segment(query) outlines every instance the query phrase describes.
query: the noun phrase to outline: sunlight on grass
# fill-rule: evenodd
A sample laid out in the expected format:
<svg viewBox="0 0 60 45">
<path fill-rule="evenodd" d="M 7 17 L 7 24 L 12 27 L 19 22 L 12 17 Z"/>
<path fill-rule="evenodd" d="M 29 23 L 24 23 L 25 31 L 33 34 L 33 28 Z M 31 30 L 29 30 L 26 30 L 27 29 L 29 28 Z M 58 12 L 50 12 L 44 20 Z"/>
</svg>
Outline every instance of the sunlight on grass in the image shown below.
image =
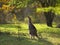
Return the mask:
<svg viewBox="0 0 60 45">
<path fill-rule="evenodd" d="M 59 28 L 54 28 L 54 27 L 53 28 L 52 27 L 47 27 L 47 25 L 46 24 L 34 24 L 35 27 L 36 27 L 38 34 L 40 38 L 40 33 L 42 35 L 42 38 L 43 40 L 40 40 L 38 41 L 38 40 L 32 40 L 30 39 L 29 30 L 28 30 L 28 25 L 24 23 L 22 23 L 18 25 L 14 25 L 14 24 L 7 24 L 7 25 L 5 24 L 5 25 L 0 25 L 0 31 L 3 32 L 2 34 L 4 34 L 0 36 L 0 43 L 1 43 L 1 45 L 8 45 L 9 44 L 9 45 L 57 45 L 60 44 L 60 36 L 59 35 L 60 35 L 60 29 Z M 9 32 L 10 33 L 10 35 L 5 35 L 6 32 Z M 16 27 L 19 26 L 20 28 Z M 18 32 L 20 33 L 18 34 Z M 18 37 L 19 37 L 19 40 Z M 5 33 L 4 32 L 5 32 Z M 8 34 L 8 33 L 7 33 Z"/>
</svg>

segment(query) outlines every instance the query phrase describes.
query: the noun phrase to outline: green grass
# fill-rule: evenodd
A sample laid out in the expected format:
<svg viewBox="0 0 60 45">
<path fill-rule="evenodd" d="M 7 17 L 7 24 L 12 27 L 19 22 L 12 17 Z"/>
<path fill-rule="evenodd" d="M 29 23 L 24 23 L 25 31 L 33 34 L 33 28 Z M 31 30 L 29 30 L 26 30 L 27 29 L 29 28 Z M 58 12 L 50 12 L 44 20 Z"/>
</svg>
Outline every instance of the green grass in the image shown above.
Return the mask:
<svg viewBox="0 0 60 45">
<path fill-rule="evenodd" d="M 30 37 L 28 29 L 28 25 L 23 23 L 22 24 L 15 24 L 17 25 L 13 24 L 0 24 L 0 32 L 3 32 L 2 34 L 0 33 L 0 45 L 60 45 L 60 29 L 58 28 L 56 28 L 52 27 L 54 28 L 48 27 L 47 28 L 46 24 L 34 24 L 37 29 L 39 37 L 41 33 L 42 39 L 37 40 L 39 39 L 33 39 L 35 40 L 30 39 Z M 17 26 L 19 25 L 20 26 L 19 31 L 19 36 L 18 33 L 18 27 Z"/>
</svg>

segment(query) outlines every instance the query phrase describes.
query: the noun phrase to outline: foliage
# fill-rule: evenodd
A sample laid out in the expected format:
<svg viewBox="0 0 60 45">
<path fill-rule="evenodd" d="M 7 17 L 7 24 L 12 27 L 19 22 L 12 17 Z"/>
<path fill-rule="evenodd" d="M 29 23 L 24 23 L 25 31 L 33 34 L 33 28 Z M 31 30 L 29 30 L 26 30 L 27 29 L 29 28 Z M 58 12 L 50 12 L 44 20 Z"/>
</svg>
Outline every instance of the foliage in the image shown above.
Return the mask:
<svg viewBox="0 0 60 45">
<path fill-rule="evenodd" d="M 57 5 L 59 5 L 59 2 L 60 2 L 59 0 L 57 0 L 57 4 L 56 7 L 51 7 L 51 6 L 47 7 L 44 8 L 41 6 L 41 2 L 40 2 L 41 0 L 8 0 L 8 3 L 7 0 L 6 1 L 5 0 L 4 1 L 2 0 L 2 2 L 4 2 L 2 6 L 2 8 L 0 8 L 1 9 L 3 10 L 3 13 L 5 13 L 6 17 L 10 17 L 8 16 L 10 12 L 11 13 L 10 16 L 12 15 L 12 16 L 15 16 L 12 14 L 14 12 L 14 13 L 17 17 L 16 19 L 19 18 L 20 19 L 20 17 L 22 18 L 22 17 L 24 18 L 26 15 L 24 14 L 25 12 L 23 12 L 30 9 L 32 13 L 28 15 L 34 15 L 35 18 L 37 17 L 36 13 L 39 13 L 40 14 L 40 12 L 43 12 L 43 11 L 48 12 L 51 8 L 58 15 L 58 14 L 60 15 L 60 8 L 59 7 L 57 7 Z M 15 10 L 17 10 L 17 14 L 15 13 Z M 45 0 L 45 2 L 48 0 Z M 14 18 L 13 20 L 15 20 Z M 19 10 L 21 10 L 19 11 Z M 52 1 L 52 0 L 51 0 Z M 5 2 L 4 2 L 5 1 Z M 1 10 L 0 10 L 1 11 Z M 19 13 L 18 12 L 19 12 Z M 27 12 L 28 13 L 28 12 Z M 35 16 L 36 16 L 36 17 Z"/>
<path fill-rule="evenodd" d="M 16 6 L 16 8 L 21 8 L 26 7 L 28 2 L 30 1 L 28 0 L 12 0 L 11 2 L 10 0 L 10 5 Z"/>
</svg>

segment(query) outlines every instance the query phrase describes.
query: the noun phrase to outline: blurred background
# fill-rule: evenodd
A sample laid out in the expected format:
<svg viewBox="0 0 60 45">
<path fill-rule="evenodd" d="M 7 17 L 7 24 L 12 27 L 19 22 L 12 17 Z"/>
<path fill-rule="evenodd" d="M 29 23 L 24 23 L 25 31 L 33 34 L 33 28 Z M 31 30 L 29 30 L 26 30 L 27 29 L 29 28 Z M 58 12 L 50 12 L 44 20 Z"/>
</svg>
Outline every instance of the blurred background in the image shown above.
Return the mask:
<svg viewBox="0 0 60 45">
<path fill-rule="evenodd" d="M 53 15 L 54 15 L 54 17 L 52 15 L 53 19 L 52 18 L 54 24 L 59 24 L 60 23 L 60 0 L 0 0 L 0 24 L 11 24 L 11 23 L 19 23 L 19 22 L 24 22 L 27 23 L 27 21 L 28 19 L 27 19 L 27 16 L 30 16 L 32 20 L 33 23 L 42 23 L 43 24 L 43 23 L 46 23 L 46 17 L 44 12 L 46 12 L 47 13 L 47 15 L 50 15 L 48 14 L 50 10 L 53 10 L 51 11 L 52 12 L 54 13 Z M 51 13 L 50 14 L 51 14 Z"/>
</svg>

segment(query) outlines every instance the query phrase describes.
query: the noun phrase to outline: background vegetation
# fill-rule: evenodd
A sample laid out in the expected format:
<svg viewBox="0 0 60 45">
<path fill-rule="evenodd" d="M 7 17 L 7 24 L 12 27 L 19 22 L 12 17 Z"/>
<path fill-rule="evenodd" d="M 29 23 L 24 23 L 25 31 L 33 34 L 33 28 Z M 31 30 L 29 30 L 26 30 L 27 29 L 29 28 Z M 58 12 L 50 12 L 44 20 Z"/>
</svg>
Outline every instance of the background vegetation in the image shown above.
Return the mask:
<svg viewBox="0 0 60 45">
<path fill-rule="evenodd" d="M 47 7 L 42 7 L 41 2 L 38 0 L 23 0 L 25 1 L 21 0 L 10 0 L 6 1 L 8 0 L 2 1 L 4 0 L 0 1 L 0 21 L 1 19 L 0 23 L 14 23 L 17 19 L 17 21 L 21 21 L 26 20 L 26 18 L 28 15 L 32 17 L 33 17 L 33 22 L 34 22 L 38 23 L 36 22 L 41 23 L 45 23 L 45 19 L 46 21 L 44 14 L 43 13 L 44 11 L 47 12 L 51 9 L 52 9 L 56 16 L 55 15 L 54 22 L 57 23 L 59 22 L 60 14 L 60 7 L 59 9 L 60 5 L 60 1 L 58 0 L 56 0 L 56 4 L 55 4 L 55 0 L 51 1 L 52 5 L 53 6 L 50 5 Z M 46 2 L 47 1 L 45 1 L 45 2 Z M 53 3 L 52 4 L 52 2 L 53 2 Z M 54 2 L 54 5 L 53 4 Z M 54 6 L 55 5 L 55 8 Z M 1 12 L 2 12 L 2 13 L 1 14 Z M 42 19 L 43 19 L 43 20 L 42 21 Z M 44 1 L 44 0 L 43 0 L 43 1 Z"/>
<path fill-rule="evenodd" d="M 60 25 L 60 0 L 0 0 L 0 45 L 60 45 L 60 28 L 56 28 L 59 27 L 60 27 L 59 23 Z M 39 36 L 39 38 L 41 34 L 42 38 L 42 39 L 37 40 L 39 39 L 33 39 L 35 40 L 30 39 L 30 37 L 28 27 L 28 20 L 27 16 L 30 16 L 32 20 L 32 22 L 36 28 Z M 54 14 L 54 18 L 53 16 L 52 20 L 51 17 L 48 16 L 48 15 L 52 15 L 50 14 Z M 50 25 L 46 22 L 53 22 L 51 24 L 53 25 Z M 50 13 L 49 12 L 51 9 L 53 13 L 48 14 Z M 52 21 L 47 21 L 49 20 L 50 20 L 50 18 Z M 46 15 L 47 15 L 47 17 L 45 16 Z M 45 11 L 45 14 L 44 13 Z"/>
</svg>

